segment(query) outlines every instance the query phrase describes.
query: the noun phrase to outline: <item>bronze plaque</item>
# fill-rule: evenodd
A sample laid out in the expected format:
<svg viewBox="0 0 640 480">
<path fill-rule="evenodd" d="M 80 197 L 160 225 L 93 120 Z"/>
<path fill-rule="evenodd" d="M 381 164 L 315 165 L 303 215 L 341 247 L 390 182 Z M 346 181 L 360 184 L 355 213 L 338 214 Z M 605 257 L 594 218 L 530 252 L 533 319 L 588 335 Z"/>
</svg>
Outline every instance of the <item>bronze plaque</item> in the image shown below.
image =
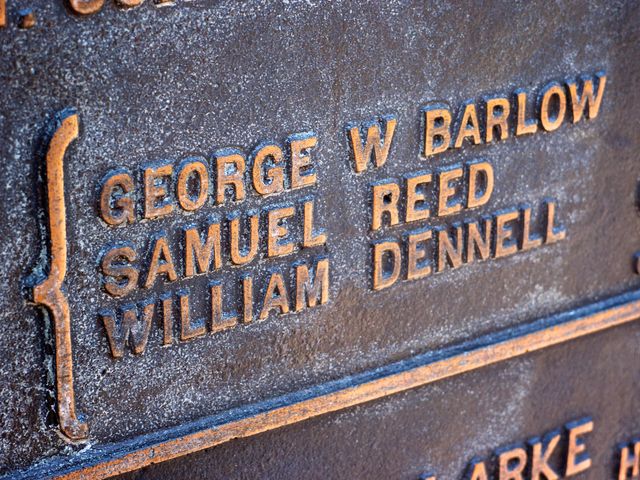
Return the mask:
<svg viewBox="0 0 640 480">
<path fill-rule="evenodd" d="M 380 478 L 450 480 L 633 479 L 640 471 L 640 218 L 638 205 L 640 169 L 640 5 L 635 1 L 439 3 L 404 1 L 376 2 L 151 0 L 0 0 L 1 164 L 1 339 L 0 477 L 73 479 Z"/>
</svg>

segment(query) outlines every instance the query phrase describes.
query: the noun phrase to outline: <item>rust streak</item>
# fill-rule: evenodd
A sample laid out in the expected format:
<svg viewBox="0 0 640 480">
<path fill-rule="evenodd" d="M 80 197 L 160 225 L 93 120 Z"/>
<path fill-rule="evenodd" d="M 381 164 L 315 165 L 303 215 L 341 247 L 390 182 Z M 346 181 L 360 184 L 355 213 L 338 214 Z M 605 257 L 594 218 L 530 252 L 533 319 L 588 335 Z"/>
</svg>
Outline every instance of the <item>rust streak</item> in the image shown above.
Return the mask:
<svg viewBox="0 0 640 480">
<path fill-rule="evenodd" d="M 134 470 L 218 445 L 236 438 L 248 437 L 267 431 L 418 387 L 502 361 L 523 355 L 633 321 L 640 316 L 640 300 L 634 300 L 622 305 L 610 308 L 547 328 L 511 338 L 489 345 L 481 346 L 466 352 L 418 366 L 380 378 L 278 408 L 153 445 L 98 464 L 56 477 L 60 479 L 100 479 Z"/>
<path fill-rule="evenodd" d="M 48 277 L 33 288 L 34 302 L 47 308 L 52 316 L 54 326 L 57 403 L 58 416 L 61 431 L 72 440 L 79 440 L 87 437 L 88 431 L 87 424 L 79 420 L 76 415 L 73 382 L 72 348 L 69 305 L 66 296 L 62 290 L 67 268 L 66 219 L 63 163 L 65 153 L 69 145 L 78 135 L 78 115 L 74 113 L 62 119 L 50 142 L 46 157 L 47 201 L 50 243 L 50 261 Z"/>
</svg>

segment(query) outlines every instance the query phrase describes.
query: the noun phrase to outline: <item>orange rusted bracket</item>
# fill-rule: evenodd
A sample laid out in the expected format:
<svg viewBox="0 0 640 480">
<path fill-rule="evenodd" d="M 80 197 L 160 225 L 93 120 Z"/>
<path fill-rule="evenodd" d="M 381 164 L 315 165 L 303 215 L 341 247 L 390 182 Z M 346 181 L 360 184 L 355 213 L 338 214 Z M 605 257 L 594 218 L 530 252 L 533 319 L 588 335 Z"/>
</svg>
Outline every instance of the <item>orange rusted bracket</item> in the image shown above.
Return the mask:
<svg viewBox="0 0 640 480">
<path fill-rule="evenodd" d="M 58 418 L 61 432 L 72 440 L 81 440 L 88 436 L 88 425 L 77 417 L 74 398 L 70 310 L 66 295 L 61 289 L 66 275 L 67 261 L 66 218 L 63 163 L 65 153 L 69 145 L 78 135 L 78 115 L 72 111 L 66 111 L 61 114 L 60 122 L 50 142 L 46 157 L 47 204 L 49 223 L 50 249 L 50 260 L 49 273 L 46 279 L 34 287 L 33 291 L 35 303 L 46 307 L 51 314 L 53 321 L 55 344 L 55 364 Z"/>
</svg>

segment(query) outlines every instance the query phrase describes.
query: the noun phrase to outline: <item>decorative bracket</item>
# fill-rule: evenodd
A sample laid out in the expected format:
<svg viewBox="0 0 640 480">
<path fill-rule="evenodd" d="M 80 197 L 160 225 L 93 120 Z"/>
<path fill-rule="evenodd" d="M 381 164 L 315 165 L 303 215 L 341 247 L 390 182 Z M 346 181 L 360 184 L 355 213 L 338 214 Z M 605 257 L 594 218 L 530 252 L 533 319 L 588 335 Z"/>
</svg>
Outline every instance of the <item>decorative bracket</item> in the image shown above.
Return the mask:
<svg viewBox="0 0 640 480">
<path fill-rule="evenodd" d="M 55 341 L 55 364 L 58 420 L 61 432 L 73 441 L 88 438 L 88 425 L 77 417 L 75 406 L 75 399 L 73 383 L 73 369 L 70 310 L 67 298 L 62 288 L 66 274 L 67 260 L 66 210 L 65 206 L 63 161 L 65 153 L 69 145 L 78 135 L 78 116 L 74 111 L 65 110 L 61 114 L 56 130 L 49 144 L 46 160 L 47 205 L 49 224 L 50 258 L 49 273 L 47 278 L 33 288 L 34 300 L 36 304 L 46 307 L 52 315 Z"/>
</svg>

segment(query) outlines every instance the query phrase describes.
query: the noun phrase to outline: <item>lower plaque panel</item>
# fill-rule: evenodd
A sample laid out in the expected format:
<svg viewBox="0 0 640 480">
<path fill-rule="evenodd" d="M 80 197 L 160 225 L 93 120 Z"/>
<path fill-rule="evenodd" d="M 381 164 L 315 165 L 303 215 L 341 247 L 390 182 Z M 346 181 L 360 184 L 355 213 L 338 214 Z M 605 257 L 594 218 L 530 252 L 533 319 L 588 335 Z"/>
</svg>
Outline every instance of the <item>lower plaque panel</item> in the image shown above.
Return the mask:
<svg viewBox="0 0 640 480">
<path fill-rule="evenodd" d="M 569 456 L 570 431 L 593 422 L 592 432 L 576 435 L 576 445 L 585 444 L 584 452 L 576 453 L 574 463 L 580 466 L 589 458 L 592 464 L 577 478 L 592 479 L 618 478 L 621 447 L 630 443 L 640 431 L 640 399 L 634 394 L 640 386 L 640 323 L 630 323 L 418 388 L 247 438 L 234 440 L 219 446 L 117 477 L 123 479 L 200 478 L 205 479 L 252 478 L 382 478 L 415 479 L 430 473 L 438 479 L 468 479 L 474 462 L 485 462 L 488 478 L 499 478 L 500 455 L 521 447 L 526 453 L 525 478 L 530 478 L 534 439 L 542 438 L 542 452 L 551 451 L 547 465 L 563 479 Z M 553 449 L 549 446 L 556 430 L 561 437 Z"/>
<path fill-rule="evenodd" d="M 627 345 L 630 338 L 635 340 L 640 304 L 637 294 L 621 296 L 583 308 L 540 320 L 527 326 L 508 330 L 427 354 L 418 355 L 393 364 L 287 395 L 126 442 L 99 446 L 79 452 L 73 457 L 63 457 L 18 474 L 18 478 L 49 477 L 63 479 L 105 478 L 146 468 L 172 469 L 171 460 L 191 454 L 196 457 L 209 448 L 256 436 L 270 448 L 275 441 L 263 433 L 285 428 L 284 441 L 275 440 L 276 445 L 287 445 L 287 425 L 304 423 L 303 434 L 314 437 L 301 443 L 322 445 L 334 435 L 331 415 L 357 407 L 355 419 L 361 416 L 369 423 L 364 430 L 381 425 L 384 437 L 362 441 L 359 430 L 341 436 L 353 444 L 349 458 L 360 449 L 370 453 L 382 448 L 400 461 L 407 456 L 394 453 L 399 447 L 411 453 L 413 446 L 420 444 L 412 436 L 434 430 L 442 444 L 435 449 L 437 460 L 443 456 L 452 466 L 467 458 L 467 478 L 482 480 L 491 478 L 492 469 L 496 469 L 498 479 L 548 478 L 590 474 L 595 465 L 586 438 L 596 435 L 595 423 L 604 420 L 605 428 L 626 439 L 615 442 L 619 449 L 610 460 L 622 480 L 635 473 L 640 465 L 640 443 L 629 438 L 636 426 L 623 415 L 633 397 L 635 375 L 625 376 L 626 365 L 621 355 L 636 357 L 635 345 Z M 385 446 L 387 433 L 407 423 L 407 440 L 391 434 L 392 449 Z M 502 443 L 483 458 L 476 450 L 487 441 Z M 460 420 L 472 427 L 466 441 L 456 437 Z M 332 447 L 313 450 L 314 462 L 334 453 Z M 550 429 L 546 421 L 556 422 L 557 414 L 570 415 L 573 408 L 574 416 Z M 436 415 L 426 427 L 421 426 L 425 401 L 431 415 Z M 383 425 L 398 416 L 399 422 L 388 429 Z M 430 457 L 429 464 L 432 470 L 440 465 Z M 457 378 L 453 392 L 445 385 Z M 460 457 L 456 462 L 449 456 L 452 450 Z M 635 327 L 632 336 L 623 332 L 629 327 Z M 529 433 L 530 429 L 545 428 L 545 432 Z M 424 473 L 423 478 L 435 480 L 436 476 Z M 275 458 L 270 453 L 255 458 Z M 626 334 L 624 344 L 616 341 Z M 170 462 L 158 467 L 150 467 L 161 462 Z M 368 468 L 370 463 L 364 462 L 360 468 Z M 337 470 L 330 478 L 340 478 Z M 208 451 L 216 458 L 215 448 Z M 549 358 L 539 357 L 549 351 Z M 513 439 L 524 434 L 526 439 Z M 432 442 L 432 435 L 423 441 Z"/>
</svg>

